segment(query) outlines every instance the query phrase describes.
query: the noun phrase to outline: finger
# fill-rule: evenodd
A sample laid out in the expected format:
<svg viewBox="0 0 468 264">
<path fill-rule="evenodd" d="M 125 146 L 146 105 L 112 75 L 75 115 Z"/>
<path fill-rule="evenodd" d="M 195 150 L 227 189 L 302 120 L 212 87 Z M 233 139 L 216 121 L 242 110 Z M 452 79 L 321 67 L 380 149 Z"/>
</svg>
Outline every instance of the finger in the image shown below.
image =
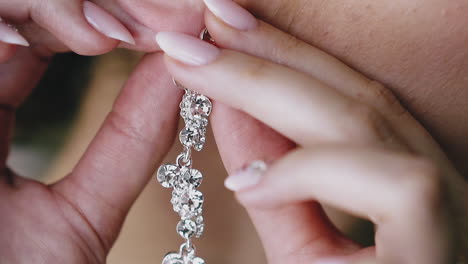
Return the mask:
<svg viewBox="0 0 468 264">
<path fill-rule="evenodd" d="M 341 92 L 351 97 L 356 98 L 373 106 L 393 114 L 404 110 L 394 97 L 388 98 L 388 102 L 378 96 L 376 89 L 370 85 L 372 81 L 349 67 L 334 57 L 309 44 L 262 21 L 258 20 L 250 27 L 240 27 L 230 21 L 226 14 L 227 9 L 232 11 L 233 7 L 227 8 L 220 5 L 223 1 L 204 0 L 209 10 L 205 13 L 205 21 L 210 34 L 219 46 L 227 49 L 231 49 L 272 61 L 289 67 L 308 74 L 327 85 L 336 88 Z M 248 11 L 237 5 L 239 11 L 246 16 L 251 16 Z M 389 97 L 393 95 L 386 89 Z M 211 9 L 215 14 L 209 11 Z"/>
<path fill-rule="evenodd" d="M 378 112 L 347 97 L 309 76 L 303 73 L 251 56 L 232 51 L 220 50 L 202 41 L 186 35 L 175 33 L 159 33 L 157 37 L 161 47 L 170 57 L 166 61 L 167 67 L 177 80 L 195 90 L 235 108 L 244 111 L 270 126 L 284 135 L 301 145 L 313 144 L 319 139 L 323 141 L 338 142 L 348 142 L 352 140 L 357 143 L 374 144 L 403 148 L 403 144 L 392 131 L 385 120 Z"/>
<path fill-rule="evenodd" d="M 54 190 L 69 200 L 83 214 L 106 243 L 109 247 L 116 237 L 127 212 L 148 181 L 150 177 L 173 143 L 178 117 L 178 103 L 181 97 L 181 91 L 173 87 L 172 79 L 164 69 L 162 53 L 145 56 L 123 89 L 106 119 L 100 130 L 71 174 L 63 180 L 53 186 Z"/>
<path fill-rule="evenodd" d="M 0 14 L 9 17 L 19 24 L 26 22 L 30 18 L 40 26 L 48 31 L 73 51 L 79 54 L 86 55 L 98 55 L 109 51 L 116 47 L 121 41 L 133 44 L 135 43 L 131 34 L 124 25 L 108 12 L 97 5 L 89 1 L 55 1 L 19 1 L 17 5 L 13 8 L 8 5 L 0 8 Z"/>
<path fill-rule="evenodd" d="M 296 262 L 300 262 L 312 256 L 339 254 L 347 254 L 356 246 L 343 239 L 333 226 L 329 222 L 319 204 L 310 201 L 305 203 L 299 203 L 277 208 L 260 208 L 246 207 L 264 247 L 269 263 L 275 263 L 291 256 L 296 256 Z M 233 173 L 255 160 L 262 160 L 273 161 L 295 148 L 295 144 L 274 131 L 262 123 L 243 113 L 215 101 L 212 116 L 212 126 L 220 153 L 228 172 Z"/>
<path fill-rule="evenodd" d="M 232 10 L 239 10 L 234 21 L 238 21 L 242 14 L 247 18 L 250 14 L 238 5 L 237 9 L 232 7 L 228 8 L 221 4 L 225 1 L 215 1 L 205 0 L 207 7 L 215 12 L 206 12 L 205 21 L 211 35 L 220 47 L 235 50 L 275 62 L 305 73 L 312 76 L 321 82 L 358 102 L 372 107 L 381 113 L 393 128 L 399 128 L 394 132 L 402 137 L 414 151 L 435 157 L 439 159 L 445 155 L 439 151 L 438 146 L 419 123 L 408 113 L 389 89 L 354 70 L 334 57 L 313 46 L 266 23 L 258 21 L 246 31 L 246 27 L 239 27 L 229 16 Z"/>
<path fill-rule="evenodd" d="M 245 185 L 246 181 L 247 174 L 241 173 L 230 178 L 227 184 L 237 191 L 239 200 L 247 207 L 270 208 L 292 203 L 298 203 L 314 199 L 354 214 L 371 219 L 378 226 L 376 234 L 377 256 L 382 263 L 452 263 L 454 245 L 449 244 L 453 241 L 447 209 L 444 205 L 444 191 L 439 173 L 432 163 L 410 156 L 374 150 L 339 146 L 316 146 L 312 149 L 303 149 L 292 153 L 275 164 L 260 180 L 258 184 L 253 186 Z"/>
<path fill-rule="evenodd" d="M 55 36 L 64 43 L 72 50 L 80 54 L 87 55 L 95 55 L 107 52 L 114 48 L 122 41 L 134 44 L 134 40 L 127 28 L 109 13 L 95 4 L 89 1 L 59 1 L 53 4 L 41 4 L 37 11 L 32 10 L 31 17 L 41 26 L 49 30 Z M 63 21 L 67 21 L 66 24 L 59 24 Z"/>
<path fill-rule="evenodd" d="M 160 51 L 158 46 L 154 41 L 155 32 L 164 31 L 168 30 L 182 32 L 196 36 L 204 29 L 203 13 L 205 8 L 202 1 L 139 1 L 137 5 L 132 1 L 118 1 L 119 8 L 115 8 L 115 1 L 101 0 L 96 0 L 101 6 L 105 6 L 109 10 L 129 27 L 134 34 L 137 41 L 137 45 L 132 47 L 124 46 L 127 48 L 137 49 L 142 51 L 149 52 Z"/>
</svg>

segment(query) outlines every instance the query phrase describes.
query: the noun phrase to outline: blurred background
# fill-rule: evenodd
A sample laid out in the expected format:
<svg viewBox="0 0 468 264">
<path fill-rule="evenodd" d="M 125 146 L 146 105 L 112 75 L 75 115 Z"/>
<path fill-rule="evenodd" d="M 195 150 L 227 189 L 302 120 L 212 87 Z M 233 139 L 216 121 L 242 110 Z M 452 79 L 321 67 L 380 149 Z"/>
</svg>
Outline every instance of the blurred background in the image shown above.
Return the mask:
<svg viewBox="0 0 468 264">
<path fill-rule="evenodd" d="M 98 57 L 85 57 L 72 54 L 60 54 L 55 57 L 42 81 L 18 112 L 14 141 L 8 165 L 21 175 L 49 183 L 54 182 L 70 172 L 99 128 L 101 123 L 111 108 L 116 96 L 142 55 L 138 53 L 124 50 L 117 50 L 106 55 Z M 266 263 L 260 243 L 245 212 L 236 202 L 232 194 L 223 187 L 223 181 L 226 175 L 220 159 L 211 132 L 205 150 L 195 154 L 196 167 L 204 173 L 206 179 L 200 190 L 206 195 L 205 216 L 207 227 L 204 236 L 196 242 L 198 253 L 209 263 Z M 137 263 L 141 264 L 158 263 L 168 250 L 177 250 L 181 242 L 175 230 L 178 219 L 170 204 L 170 192 L 163 188 L 155 181 L 151 181 L 130 212 L 120 236 L 107 262 L 111 264 Z M 328 213 L 340 229 L 365 246 L 372 244 L 373 226 L 367 222 L 357 220 L 327 207 Z M 175 144 L 168 157 L 168 161 L 173 161 L 180 150 L 179 144 Z"/>
</svg>

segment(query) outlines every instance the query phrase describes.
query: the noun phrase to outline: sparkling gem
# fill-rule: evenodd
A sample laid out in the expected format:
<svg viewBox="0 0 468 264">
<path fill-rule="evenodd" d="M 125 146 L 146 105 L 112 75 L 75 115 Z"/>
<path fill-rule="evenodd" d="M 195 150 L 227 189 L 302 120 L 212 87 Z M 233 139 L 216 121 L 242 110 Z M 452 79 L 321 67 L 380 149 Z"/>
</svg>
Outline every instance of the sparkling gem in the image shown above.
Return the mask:
<svg viewBox="0 0 468 264">
<path fill-rule="evenodd" d="M 180 221 L 177 226 L 177 231 L 182 238 L 188 239 L 195 235 L 197 231 L 197 225 L 194 221 L 187 219 Z"/>
<path fill-rule="evenodd" d="M 201 127 L 206 127 L 208 122 L 207 121 L 207 117 L 211 114 L 212 108 L 212 104 L 210 100 L 205 96 L 197 93 L 187 89 L 185 96 L 184 94 L 181 104 L 180 102 L 181 115 L 186 123 L 190 123 L 194 126 Z"/>
<path fill-rule="evenodd" d="M 158 170 L 157 175 L 157 179 L 160 184 L 164 187 L 166 188 L 170 188 L 174 186 L 178 169 L 178 167 L 174 165 L 170 164 L 165 164 L 167 165 L 162 165 Z"/>
<path fill-rule="evenodd" d="M 203 178 L 203 176 L 201 172 L 195 169 L 192 169 L 184 167 L 179 170 L 177 182 L 178 188 L 185 188 L 190 185 L 191 185 L 196 188 L 200 186 Z"/>
<path fill-rule="evenodd" d="M 180 254 L 176 253 L 168 253 L 164 258 L 162 262 L 162 264 L 184 264 L 183 258 Z"/>
<path fill-rule="evenodd" d="M 184 190 L 179 191 L 175 190 L 173 192 L 173 196 L 171 200 L 175 212 L 178 212 L 180 216 L 184 219 L 191 218 L 200 214 L 203 205 L 204 199 L 203 194 L 199 191 L 192 188 L 189 188 Z"/>
<path fill-rule="evenodd" d="M 200 134 L 198 129 L 194 127 L 185 127 L 180 133 L 179 137 L 180 141 L 184 146 L 191 147 L 199 142 L 200 138 Z"/>
<path fill-rule="evenodd" d="M 164 258 L 162 262 L 162 264 L 205 264 L 205 261 L 201 258 L 193 256 L 186 256 L 184 262 L 184 256 L 178 253 L 168 253 Z"/>
<path fill-rule="evenodd" d="M 203 148 L 206 141 L 206 137 L 202 136 L 201 138 L 200 136 L 198 143 L 193 146 L 196 151 L 201 151 Z"/>
<path fill-rule="evenodd" d="M 191 101 L 190 108 L 190 113 L 189 117 L 193 118 L 194 119 L 201 119 L 210 115 L 212 107 L 211 101 L 205 96 L 199 94 L 195 96 L 194 100 Z"/>
</svg>

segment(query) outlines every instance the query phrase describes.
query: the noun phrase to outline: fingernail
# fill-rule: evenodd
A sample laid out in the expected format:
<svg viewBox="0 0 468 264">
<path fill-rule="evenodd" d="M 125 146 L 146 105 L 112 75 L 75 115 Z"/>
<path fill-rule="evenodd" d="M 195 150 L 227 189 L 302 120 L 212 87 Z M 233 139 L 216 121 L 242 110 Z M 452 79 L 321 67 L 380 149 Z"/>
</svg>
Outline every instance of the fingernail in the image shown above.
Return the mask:
<svg viewBox="0 0 468 264">
<path fill-rule="evenodd" d="M 239 171 L 235 173 L 228 177 L 225 181 L 225 187 L 232 191 L 239 191 L 247 189 L 253 187 L 259 183 L 267 169 L 267 164 L 263 161 L 254 161 L 246 168 Z"/>
<path fill-rule="evenodd" d="M 89 1 L 83 1 L 83 10 L 85 17 L 90 24 L 98 31 L 110 38 L 118 40 L 134 45 L 135 41 L 131 34 L 123 24 L 105 10 L 93 3 Z"/>
<path fill-rule="evenodd" d="M 212 13 L 219 18 L 229 25 L 239 30 L 245 31 L 253 29 L 257 27 L 258 23 L 257 19 L 250 13 L 245 9 L 233 1 L 231 0 L 204 0 L 205 4 Z"/>
<path fill-rule="evenodd" d="M 19 33 L 16 30 L 16 29 L 2 22 L 0 22 L 0 41 L 9 44 L 24 46 L 28 47 L 29 45 L 28 41 Z"/>
<path fill-rule="evenodd" d="M 207 64 L 213 61 L 217 58 L 220 53 L 220 50 L 214 46 L 206 42 L 192 36 L 174 32 L 161 32 L 156 35 L 156 40 L 162 50 L 169 56 L 184 63 L 195 66 L 199 66 Z"/>
</svg>

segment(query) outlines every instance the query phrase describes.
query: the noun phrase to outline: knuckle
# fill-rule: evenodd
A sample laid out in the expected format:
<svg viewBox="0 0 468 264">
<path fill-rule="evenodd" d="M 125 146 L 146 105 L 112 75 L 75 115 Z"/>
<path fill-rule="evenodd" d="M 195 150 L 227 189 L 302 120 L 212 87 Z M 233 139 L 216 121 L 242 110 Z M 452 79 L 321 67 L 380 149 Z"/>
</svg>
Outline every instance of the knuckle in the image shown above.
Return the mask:
<svg viewBox="0 0 468 264">
<path fill-rule="evenodd" d="M 394 141 L 394 135 L 386 121 L 381 114 L 371 107 L 361 104 L 355 104 L 348 109 L 349 116 L 347 124 L 347 129 L 343 130 L 345 134 L 344 136 L 348 138 L 351 137 L 354 139 L 367 143 L 371 142 L 373 143 L 378 142 L 382 143 L 383 142 Z"/>
<path fill-rule="evenodd" d="M 366 105 L 362 104 L 357 104 L 352 107 L 351 106 L 350 112 L 353 117 L 354 117 L 354 121 L 359 125 L 364 125 L 364 126 L 373 124 L 374 123 L 381 119 L 381 117 L 379 113 L 372 108 Z"/>
<path fill-rule="evenodd" d="M 384 109 L 384 111 L 391 113 L 398 116 L 402 115 L 407 113 L 406 109 L 402 106 L 399 100 L 392 91 L 383 85 L 379 82 L 370 79 L 367 83 L 367 90 L 372 93 L 372 97 L 376 98 L 376 102 L 381 102 L 381 105 L 379 105 L 379 109 Z"/>
<path fill-rule="evenodd" d="M 283 54 L 285 50 L 286 51 L 290 52 L 291 50 L 295 50 L 302 46 L 303 44 L 303 42 L 296 37 L 292 35 L 286 34 L 282 34 L 279 41 L 277 51 L 278 54 Z"/>
<path fill-rule="evenodd" d="M 140 125 L 125 116 L 118 111 L 112 110 L 109 114 L 107 118 L 107 122 L 109 122 L 109 126 L 115 133 L 120 134 L 129 139 L 137 142 L 144 143 L 148 143 L 141 131 L 142 130 Z"/>
<path fill-rule="evenodd" d="M 255 59 L 246 65 L 247 66 L 243 69 L 243 73 L 242 75 L 249 79 L 257 80 L 262 78 L 266 76 L 269 68 L 270 68 L 270 64 L 267 61 L 259 59 Z"/>
</svg>

